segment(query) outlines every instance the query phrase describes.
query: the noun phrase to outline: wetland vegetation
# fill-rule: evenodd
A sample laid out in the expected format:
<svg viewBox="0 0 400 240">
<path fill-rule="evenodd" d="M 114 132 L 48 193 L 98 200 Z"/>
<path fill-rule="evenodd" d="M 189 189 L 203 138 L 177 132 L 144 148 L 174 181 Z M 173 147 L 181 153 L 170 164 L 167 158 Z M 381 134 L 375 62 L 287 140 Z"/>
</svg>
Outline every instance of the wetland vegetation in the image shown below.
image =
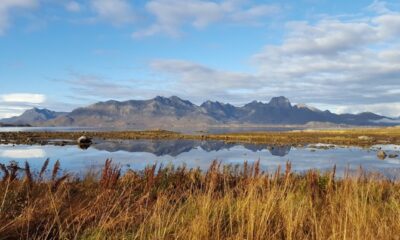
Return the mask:
<svg viewBox="0 0 400 240">
<path fill-rule="evenodd" d="M 54 162 L 47 160 L 42 167 L 34 167 L 22 161 L 0 164 L 0 239 L 267 239 L 398 239 L 400 228 L 398 217 L 400 213 L 400 172 L 392 172 L 390 177 L 381 173 L 366 171 L 361 167 L 356 173 L 353 169 L 343 173 L 335 164 L 331 170 L 318 170 L 308 165 L 305 171 L 294 171 L 292 164 L 288 161 L 273 171 L 265 171 L 260 162 L 233 164 L 222 164 L 218 161 L 212 161 L 208 169 L 193 166 L 189 167 L 157 164 L 133 170 L 107 160 L 100 170 L 87 170 L 82 174 L 63 171 L 59 161 Z M 311 149 L 328 148 L 333 144 L 367 147 L 379 144 L 400 144 L 400 127 L 385 128 L 278 132 L 212 134 L 200 134 L 190 135 L 167 131 L 85 132 L 0 132 L 1 144 L 48 145 L 68 145 L 77 144 L 76 140 L 83 135 L 93 139 L 96 148 L 101 148 L 103 140 L 154 140 L 154 145 L 148 145 L 152 152 L 160 140 L 209 140 L 218 140 L 226 143 L 265 144 L 276 146 L 301 146 L 308 145 Z M 143 142 L 136 146 L 143 150 Z M 207 144 L 201 147 L 205 149 L 211 148 Z M 389 164 L 398 164 L 396 159 Z"/>
<path fill-rule="evenodd" d="M 280 145 L 301 145 L 313 143 L 320 143 L 357 146 L 370 146 L 376 144 L 400 144 L 400 127 L 388 127 L 384 128 L 363 128 L 332 130 L 306 130 L 279 132 L 261 132 L 214 134 L 200 133 L 202 134 L 185 134 L 163 130 L 143 131 L 112 131 L 104 132 L 100 131 L 96 132 L 0 132 L 0 139 L 1 143 L 22 144 L 61 144 L 75 144 L 75 141 L 84 134 L 93 139 L 119 139 L 124 140 L 128 139 L 132 140 L 143 139 L 153 139 L 157 140 L 161 139 L 172 140 L 182 139 L 191 140 L 221 140 L 227 142 L 254 143 Z"/>
<path fill-rule="evenodd" d="M 141 171 L 129 171 L 123 175 L 118 166 L 107 160 L 101 172 L 89 172 L 84 176 L 79 178 L 60 172 L 60 166 L 58 161 L 51 169 L 47 160 L 39 172 L 31 172 L 29 164 L 19 166 L 15 164 L 1 165 L 2 177 L 0 184 L 0 236 L 5 239 L 204 239 L 397 239 L 400 229 L 398 218 L 400 214 L 400 183 L 375 174 L 367 174 L 360 169 L 357 174 L 348 174 L 339 180 L 335 176 L 335 166 L 331 171 L 321 172 L 310 170 L 303 174 L 298 174 L 291 171 L 291 165 L 288 161 L 283 172 L 279 167 L 273 175 L 261 171 L 258 162 L 251 165 L 246 163 L 241 166 L 221 166 L 215 160 L 206 172 L 195 169 L 150 166 Z"/>
</svg>

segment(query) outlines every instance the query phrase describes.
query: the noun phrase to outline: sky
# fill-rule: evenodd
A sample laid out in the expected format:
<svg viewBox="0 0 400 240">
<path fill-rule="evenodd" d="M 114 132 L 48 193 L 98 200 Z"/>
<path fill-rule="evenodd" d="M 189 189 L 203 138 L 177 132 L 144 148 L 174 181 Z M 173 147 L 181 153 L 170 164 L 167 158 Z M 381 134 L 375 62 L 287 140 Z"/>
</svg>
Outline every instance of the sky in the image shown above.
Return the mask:
<svg viewBox="0 0 400 240">
<path fill-rule="evenodd" d="M 149 99 L 159 95 L 168 97 L 175 95 L 199 104 L 207 100 L 228 102 L 239 106 L 254 100 L 268 102 L 271 97 L 284 95 L 294 103 L 303 103 L 336 113 L 369 111 L 393 117 L 400 117 L 400 0 L 358 0 L 286 0 L 276 1 L 234 0 L 0 0 L 0 119 L 21 114 L 24 110 L 34 107 L 47 108 L 58 111 L 69 111 L 77 107 L 108 100 Z"/>
</svg>

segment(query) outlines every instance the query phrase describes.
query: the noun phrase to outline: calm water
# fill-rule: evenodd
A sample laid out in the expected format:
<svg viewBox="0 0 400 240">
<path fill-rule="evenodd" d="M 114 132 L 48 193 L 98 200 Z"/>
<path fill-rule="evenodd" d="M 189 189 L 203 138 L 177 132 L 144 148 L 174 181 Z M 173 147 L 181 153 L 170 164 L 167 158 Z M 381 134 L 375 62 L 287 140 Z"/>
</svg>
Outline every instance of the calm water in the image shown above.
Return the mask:
<svg viewBox="0 0 400 240">
<path fill-rule="evenodd" d="M 148 165 L 157 164 L 167 165 L 172 164 L 176 166 L 183 165 L 190 167 L 199 167 L 206 170 L 214 159 L 226 164 L 241 164 L 245 161 L 252 162 L 259 160 L 264 171 L 273 171 L 280 165 L 284 168 L 286 161 L 291 161 L 293 170 L 300 172 L 312 169 L 329 170 L 336 164 L 339 175 L 343 174 L 345 169 L 356 170 L 361 166 L 366 170 L 380 172 L 388 176 L 400 175 L 400 158 L 388 158 L 380 161 L 376 156 L 377 147 L 381 147 L 389 153 L 400 154 L 400 146 L 391 145 L 377 146 L 370 149 L 365 149 L 354 147 L 337 147 L 325 150 L 312 147 L 296 148 L 288 146 L 282 147 L 277 147 L 265 145 L 239 144 L 226 144 L 222 142 L 211 141 L 192 141 L 186 140 L 172 141 L 168 140 L 162 141 L 140 140 L 136 141 L 110 141 L 94 143 L 88 150 L 83 150 L 75 146 L 66 146 L 62 147 L 49 145 L 44 146 L 8 145 L 0 145 L 0 162 L 8 163 L 12 160 L 23 163 L 26 159 L 35 170 L 39 169 L 47 157 L 53 162 L 59 158 L 63 170 L 79 174 L 91 169 L 99 169 L 107 158 L 112 158 L 114 163 L 118 163 L 125 169 L 142 169 Z"/>
</svg>

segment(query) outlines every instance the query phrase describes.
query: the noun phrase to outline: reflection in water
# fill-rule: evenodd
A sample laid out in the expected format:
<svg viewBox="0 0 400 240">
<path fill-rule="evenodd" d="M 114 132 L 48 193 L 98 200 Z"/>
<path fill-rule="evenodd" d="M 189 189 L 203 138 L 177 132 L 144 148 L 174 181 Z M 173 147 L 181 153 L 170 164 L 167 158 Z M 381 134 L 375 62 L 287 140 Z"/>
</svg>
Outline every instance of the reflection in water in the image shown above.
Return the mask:
<svg viewBox="0 0 400 240">
<path fill-rule="evenodd" d="M 291 146 L 272 146 L 269 148 L 269 152 L 270 151 L 272 155 L 277 156 L 283 157 L 284 156 L 288 155 L 291 149 Z"/>
<path fill-rule="evenodd" d="M 28 161 L 33 171 L 41 168 L 44 160 L 50 157 L 50 165 L 60 159 L 62 170 L 78 173 L 85 173 L 90 169 L 100 170 L 104 163 L 105 159 L 111 159 L 123 169 L 130 169 L 141 170 L 151 164 L 164 165 L 185 166 L 192 168 L 208 169 L 213 160 L 217 160 L 224 165 L 230 164 L 234 165 L 241 164 L 245 161 L 249 163 L 259 160 L 261 169 L 272 173 L 279 168 L 283 171 L 287 160 L 291 162 L 293 171 L 302 172 L 312 169 L 318 169 L 322 171 L 331 170 L 336 165 L 337 176 L 343 176 L 347 169 L 357 171 L 361 165 L 364 170 L 377 171 L 387 176 L 400 177 L 400 158 L 388 158 L 382 161 L 377 158 L 377 152 L 378 148 L 366 149 L 355 147 L 339 147 L 324 149 L 314 149 L 298 147 L 228 143 L 213 141 L 192 141 L 188 140 L 170 141 L 133 140 L 129 141 L 112 141 L 96 142 L 85 151 L 74 145 L 59 146 L 49 145 L 40 146 L 20 145 L 0 145 L 0 163 L 8 163 L 14 160 L 20 164 Z M 387 154 L 400 154 L 400 146 L 379 146 L 379 148 L 384 149 Z"/>
<path fill-rule="evenodd" d="M 241 144 L 227 143 L 220 141 L 204 141 L 182 140 L 177 140 L 173 141 L 169 140 L 157 140 L 153 141 L 149 140 L 139 140 L 131 141 L 106 141 L 98 143 L 92 146 L 93 148 L 110 152 L 124 151 L 129 152 L 144 152 L 151 153 L 157 156 L 163 156 L 167 155 L 175 157 L 183 153 L 188 152 L 194 149 L 201 149 L 207 152 L 226 150 L 228 150 L 236 146 L 242 146 L 248 150 L 256 152 L 268 149 L 273 156 L 285 156 L 290 152 L 291 146 L 273 146 L 261 144 L 260 145 L 250 144 Z"/>
<path fill-rule="evenodd" d="M 0 157 L 11 158 L 20 158 L 18 159 L 27 158 L 44 158 L 46 155 L 45 151 L 43 149 L 35 148 L 33 149 L 11 149 L 5 150 L 0 152 Z"/>
</svg>

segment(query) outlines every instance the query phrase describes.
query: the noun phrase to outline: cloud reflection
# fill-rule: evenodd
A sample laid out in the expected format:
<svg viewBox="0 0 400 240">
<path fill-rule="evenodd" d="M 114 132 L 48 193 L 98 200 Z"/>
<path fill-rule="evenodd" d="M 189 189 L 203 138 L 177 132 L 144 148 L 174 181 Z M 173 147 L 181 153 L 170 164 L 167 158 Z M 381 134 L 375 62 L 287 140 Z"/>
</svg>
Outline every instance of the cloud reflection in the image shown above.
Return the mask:
<svg viewBox="0 0 400 240">
<path fill-rule="evenodd" d="M 43 158 L 46 156 L 46 152 L 42 149 L 12 149 L 8 150 L 5 150 L 1 152 L 0 151 L 0 155 L 1 157 L 12 158 L 36 158 Z"/>
</svg>

